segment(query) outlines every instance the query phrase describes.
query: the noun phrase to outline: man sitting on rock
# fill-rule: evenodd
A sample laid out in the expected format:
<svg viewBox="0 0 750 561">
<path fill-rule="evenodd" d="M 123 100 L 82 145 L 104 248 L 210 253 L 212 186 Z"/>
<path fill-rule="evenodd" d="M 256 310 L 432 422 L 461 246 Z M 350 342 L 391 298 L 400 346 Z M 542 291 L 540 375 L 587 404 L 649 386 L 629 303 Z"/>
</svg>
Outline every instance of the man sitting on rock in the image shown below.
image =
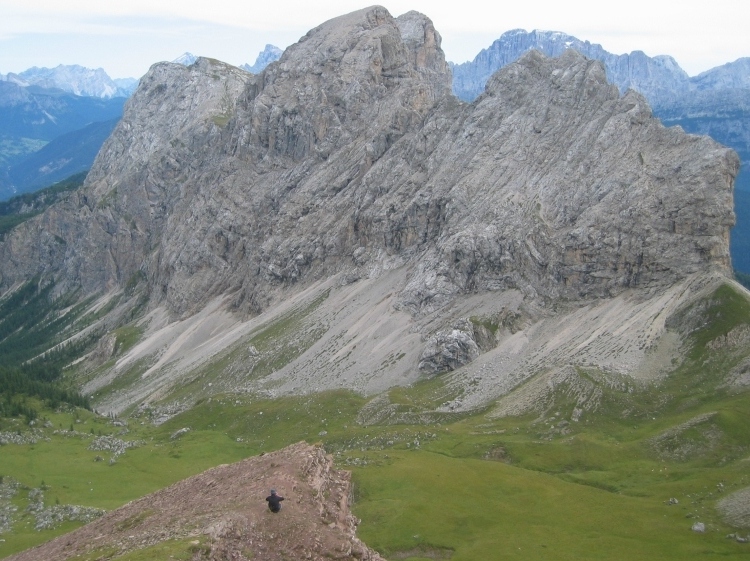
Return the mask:
<svg viewBox="0 0 750 561">
<path fill-rule="evenodd" d="M 268 502 L 269 509 L 274 513 L 278 513 L 281 509 L 281 502 L 285 498 L 279 495 L 275 489 L 271 489 L 270 496 L 266 497 L 266 501 Z"/>
</svg>

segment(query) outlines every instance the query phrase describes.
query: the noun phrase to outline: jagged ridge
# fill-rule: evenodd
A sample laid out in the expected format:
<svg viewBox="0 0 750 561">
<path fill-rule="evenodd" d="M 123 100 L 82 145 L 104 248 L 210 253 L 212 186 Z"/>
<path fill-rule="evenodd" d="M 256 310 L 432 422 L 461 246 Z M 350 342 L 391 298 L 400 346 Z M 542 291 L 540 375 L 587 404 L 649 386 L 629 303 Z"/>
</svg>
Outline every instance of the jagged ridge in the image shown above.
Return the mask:
<svg viewBox="0 0 750 561">
<path fill-rule="evenodd" d="M 206 58 L 189 67 L 166 63 L 153 66 L 126 107 L 125 116 L 103 148 L 82 192 L 13 231 L 0 247 L 1 285 L 7 289 L 39 272 L 58 280 L 58 291 L 80 286 L 88 293 L 117 289 L 140 275 L 146 278 L 151 310 L 161 305 L 174 317 L 189 317 L 220 296 L 232 310 L 256 314 L 311 287 L 376 279 L 397 268 L 384 300 L 405 315 L 435 320 L 420 327 L 426 337 L 451 322 L 440 311 L 470 294 L 518 293 L 533 308 L 563 299 L 573 302 L 612 297 L 633 289 L 648 298 L 699 274 L 731 272 L 727 237 L 734 222 L 731 185 L 738 166 L 736 154 L 712 141 L 661 126 L 642 97 L 632 91 L 623 96 L 607 82 L 604 67 L 571 50 L 552 60 L 534 51 L 493 76 L 483 97 L 468 105 L 450 96 L 450 74 L 440 47 L 440 37 L 426 17 L 413 12 L 394 18 L 379 6 L 337 18 L 315 28 L 257 76 Z M 374 382 L 371 371 L 358 388 L 378 389 L 395 381 Z M 345 373 L 346 384 L 363 373 L 355 362 Z M 402 382 L 415 379 L 417 368 L 412 364 Z M 409 329 L 401 317 L 398 329 Z"/>
</svg>

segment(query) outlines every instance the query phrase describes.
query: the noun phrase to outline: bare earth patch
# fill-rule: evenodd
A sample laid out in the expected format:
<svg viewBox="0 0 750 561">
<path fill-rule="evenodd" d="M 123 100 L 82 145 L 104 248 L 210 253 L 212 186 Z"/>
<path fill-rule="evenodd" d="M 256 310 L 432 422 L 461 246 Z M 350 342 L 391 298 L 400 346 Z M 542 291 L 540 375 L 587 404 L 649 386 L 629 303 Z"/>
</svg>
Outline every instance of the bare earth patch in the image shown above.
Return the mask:
<svg viewBox="0 0 750 561">
<path fill-rule="evenodd" d="M 380 561 L 381 557 L 355 537 L 357 519 L 349 512 L 350 472 L 333 469 L 332 460 L 321 448 L 302 442 L 277 451 L 215 468 L 130 503 L 75 531 L 7 559 L 15 561 L 62 561 L 106 551 L 102 559 L 112 559 L 129 552 L 146 548 L 171 540 L 195 537 L 207 545 L 194 550 L 192 559 L 229 559 L 238 561 L 259 558 L 269 561 L 288 559 L 327 559 Z M 265 499 L 272 487 L 285 497 L 281 513 L 273 514 L 267 509 Z"/>
</svg>

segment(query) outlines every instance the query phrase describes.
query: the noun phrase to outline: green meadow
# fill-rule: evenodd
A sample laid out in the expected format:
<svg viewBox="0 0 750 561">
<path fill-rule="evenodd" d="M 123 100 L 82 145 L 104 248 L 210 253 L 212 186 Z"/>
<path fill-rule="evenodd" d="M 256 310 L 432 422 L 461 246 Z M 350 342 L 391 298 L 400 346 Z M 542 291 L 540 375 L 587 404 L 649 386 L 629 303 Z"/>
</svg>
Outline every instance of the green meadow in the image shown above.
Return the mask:
<svg viewBox="0 0 750 561">
<path fill-rule="evenodd" d="M 52 528 L 37 530 L 39 506 L 78 505 L 109 510 L 211 467 L 269 451 L 303 440 L 324 446 L 340 468 L 353 470 L 353 511 L 361 520 L 358 536 L 388 559 L 518 560 L 728 559 L 750 556 L 750 544 L 728 538 L 729 533 L 747 537 L 750 530 L 730 526 L 716 509 L 717 501 L 750 484 L 750 393 L 726 385 L 727 374 L 747 359 L 748 349 L 731 350 L 710 343 L 750 325 L 750 306 L 744 296 L 724 286 L 703 301 L 679 313 L 673 322 L 688 344 L 684 359 L 665 380 L 648 384 L 602 384 L 599 405 L 572 420 L 575 404 L 562 386 L 543 412 L 523 417 L 493 418 L 492 408 L 467 414 L 434 413 L 434 407 L 456 393 L 439 377 L 387 392 L 388 412 L 378 415 L 365 397 L 342 391 L 268 400 L 252 395 L 217 395 L 200 399 L 192 408 L 155 427 L 146 411 L 117 420 L 64 404 L 54 409 L 31 400 L 40 411 L 32 426 L 22 417 L 0 419 L 0 433 L 26 441 L 0 445 L 0 557 L 5 557 L 82 525 L 72 520 Z M 177 540 L 117 557 L 122 560 L 189 559 L 199 543 Z M 94 442 L 106 436 L 132 445 L 121 453 L 90 449 Z M 133 345 L 141 334 L 130 327 L 117 333 L 123 346 Z M 581 369 L 578 374 L 598 384 L 603 374 Z M 691 531 L 696 521 L 705 524 L 705 533 Z M 96 559 L 111 559 L 115 553 L 101 550 Z"/>
<path fill-rule="evenodd" d="M 569 434 L 550 436 L 544 423 L 532 418 L 489 420 L 483 413 L 434 424 L 361 426 L 356 417 L 366 400 L 347 392 L 268 401 L 219 395 L 157 427 L 133 417 L 126 428 L 82 410 L 48 415 L 50 440 L 24 445 L 7 444 L 0 449 L 0 474 L 22 485 L 13 501 L 17 509 L 13 530 L 2 535 L 0 555 L 6 556 L 81 525 L 72 521 L 52 530 L 35 531 L 33 514 L 26 511 L 31 489 L 43 489 L 45 504 L 78 504 L 108 510 L 218 464 L 227 463 L 302 440 L 322 443 L 342 468 L 354 470 L 354 513 L 362 520 L 358 535 L 388 559 L 716 559 L 750 554 L 750 546 L 725 537 L 737 530 L 722 522 L 714 503 L 728 492 L 750 485 L 746 436 L 748 397 L 742 394 L 712 404 L 726 436 L 720 450 L 686 461 L 664 460 L 648 445 L 651 438 L 684 419 L 685 413 L 636 425 L 601 415 L 577 423 Z M 109 462 L 109 454 L 88 449 L 99 433 L 142 443 Z M 161 559 L 159 551 L 188 552 L 190 545 L 182 542 L 129 554 L 121 559 Z M 691 525 L 698 520 L 707 525 L 706 533 L 691 532 Z M 179 429 L 191 428 L 173 439 Z M 679 503 L 666 504 L 673 496 Z"/>
</svg>

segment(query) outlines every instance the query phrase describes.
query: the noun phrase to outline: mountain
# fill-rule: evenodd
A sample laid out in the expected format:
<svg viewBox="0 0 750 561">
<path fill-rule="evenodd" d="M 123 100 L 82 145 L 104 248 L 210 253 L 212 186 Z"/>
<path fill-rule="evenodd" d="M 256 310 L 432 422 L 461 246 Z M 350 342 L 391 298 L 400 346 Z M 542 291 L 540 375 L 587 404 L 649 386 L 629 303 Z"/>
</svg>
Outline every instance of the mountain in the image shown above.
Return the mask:
<svg viewBox="0 0 750 561">
<path fill-rule="evenodd" d="M 454 80 L 453 90 L 455 95 L 465 101 L 473 101 L 484 89 L 485 83 L 495 71 L 516 60 L 524 53 L 532 49 L 538 50 L 549 56 L 559 56 L 568 49 L 573 49 L 592 59 L 603 61 L 609 80 L 618 86 L 623 94 L 629 87 L 643 94 L 653 103 L 658 100 L 671 99 L 674 95 L 687 89 L 688 76 L 671 56 L 649 57 L 639 50 L 629 54 L 617 55 L 607 52 L 601 45 L 583 41 L 561 32 L 536 30 L 529 32 L 519 29 L 504 32 L 489 48 L 483 50 L 470 62 L 452 65 Z"/>
<path fill-rule="evenodd" d="M 248 64 L 241 65 L 240 67 L 254 74 L 259 74 L 269 63 L 279 60 L 284 51 L 273 45 L 267 44 L 264 49 L 264 50 L 259 53 L 254 64 L 251 66 Z"/>
<path fill-rule="evenodd" d="M 185 66 L 189 66 L 195 63 L 199 57 L 189 52 L 185 52 L 180 56 L 173 60 L 172 63 L 179 64 Z"/>
<path fill-rule="evenodd" d="M 4 188 L 0 183 L 0 201 L 14 195 L 39 189 L 53 184 L 75 174 L 89 170 L 99 150 L 114 128 L 119 119 L 113 119 L 108 121 L 92 123 L 80 129 L 59 136 L 20 162 L 9 168 L 7 184 L 13 186 Z"/>
<path fill-rule="evenodd" d="M 101 68 L 95 69 L 86 68 L 79 65 L 59 65 L 54 68 L 43 68 L 33 67 L 17 74 L 10 73 L 4 76 L 0 75 L 0 80 L 8 81 L 23 87 L 35 86 L 46 89 L 58 89 L 78 96 L 95 97 L 105 99 L 116 97 L 128 97 L 133 91 L 137 81 L 131 78 L 115 81 Z"/>
<path fill-rule="evenodd" d="M 453 92 L 464 101 L 472 101 L 480 95 L 488 79 L 495 71 L 516 60 L 528 50 L 536 49 L 550 56 L 558 56 L 567 49 L 574 49 L 587 57 L 604 62 L 608 78 L 624 93 L 629 87 L 641 93 L 648 99 L 656 115 L 667 125 L 679 125 L 688 132 L 710 136 L 719 142 L 736 150 L 741 157 L 742 167 L 735 186 L 741 190 L 750 190 L 750 59 L 744 58 L 707 71 L 695 77 L 689 77 L 670 56 L 650 57 L 639 51 L 621 55 L 615 55 L 606 51 L 599 45 L 590 43 L 560 32 L 514 30 L 505 33 L 488 48 L 480 52 L 473 61 L 453 66 L 454 78 Z M 733 231 L 732 256 L 734 265 L 739 271 L 750 272 L 750 263 L 741 249 L 747 242 L 737 239 L 745 230 L 744 226 Z M 742 212 L 738 214 L 738 224 L 750 223 L 750 216 Z"/>
<path fill-rule="evenodd" d="M 661 124 L 642 95 L 609 83 L 604 65 L 568 48 L 557 58 L 532 50 L 496 72 L 472 104 L 451 96 L 451 74 L 431 20 L 415 11 L 395 18 L 380 6 L 324 21 L 257 75 L 209 58 L 190 65 L 156 63 L 143 78 L 81 187 L 18 197 L 7 205 L 0 254 L 0 376 L 14 384 L 0 402 L 0 524 L 5 550 L 20 559 L 79 558 L 362 558 L 346 507 L 353 502 L 361 539 L 385 558 L 526 559 L 720 559 L 743 554 L 750 517 L 746 461 L 750 448 L 750 293 L 734 280 L 729 256 L 737 153 L 713 140 Z M 279 517 L 267 511 L 263 498 L 272 484 L 288 495 Z M 62 539 L 60 533 L 96 515 L 100 518 Z M 351 491 L 341 467 L 354 471 Z"/>
<path fill-rule="evenodd" d="M 704 72 L 690 79 L 691 90 L 703 91 L 706 90 L 733 90 L 750 89 L 750 58 L 741 58 L 737 60 Z"/>
<path fill-rule="evenodd" d="M 731 188 L 739 163 L 734 152 L 709 139 L 662 126 L 639 93 L 621 93 L 607 81 L 604 66 L 569 49 L 555 60 L 533 51 L 494 75 L 473 105 L 450 97 L 451 75 L 431 21 L 414 11 L 394 19 L 381 7 L 339 17 L 315 28 L 258 76 L 207 58 L 188 67 L 158 63 L 143 77 L 120 122 L 100 152 L 82 190 L 11 231 L 0 246 L 3 291 L 35 277 L 55 284 L 55 293 L 132 294 L 113 309 L 111 319 L 139 303 L 152 314 L 151 335 L 83 387 L 102 410 L 115 411 L 168 396 L 215 356 L 229 353 L 211 388 L 195 392 L 182 406 L 206 391 L 261 391 L 291 393 L 343 387 L 369 394 L 451 370 L 461 371 L 462 399 L 441 405 L 446 410 L 472 409 L 497 398 L 536 374 L 580 363 L 635 376 L 657 367 L 647 349 L 663 344 L 665 318 L 731 274 L 728 237 L 734 222 Z M 293 351 L 278 339 L 272 349 L 251 341 L 253 331 L 284 318 L 300 318 Z M 109 383 L 138 365 L 145 365 L 125 391 L 107 392 Z M 233 344 L 254 351 L 232 353 Z"/>
<path fill-rule="evenodd" d="M 129 97 L 135 90 L 138 84 L 139 79 L 133 78 L 114 78 L 113 81 L 117 87 L 119 92 L 123 93 L 123 97 Z"/>
</svg>

